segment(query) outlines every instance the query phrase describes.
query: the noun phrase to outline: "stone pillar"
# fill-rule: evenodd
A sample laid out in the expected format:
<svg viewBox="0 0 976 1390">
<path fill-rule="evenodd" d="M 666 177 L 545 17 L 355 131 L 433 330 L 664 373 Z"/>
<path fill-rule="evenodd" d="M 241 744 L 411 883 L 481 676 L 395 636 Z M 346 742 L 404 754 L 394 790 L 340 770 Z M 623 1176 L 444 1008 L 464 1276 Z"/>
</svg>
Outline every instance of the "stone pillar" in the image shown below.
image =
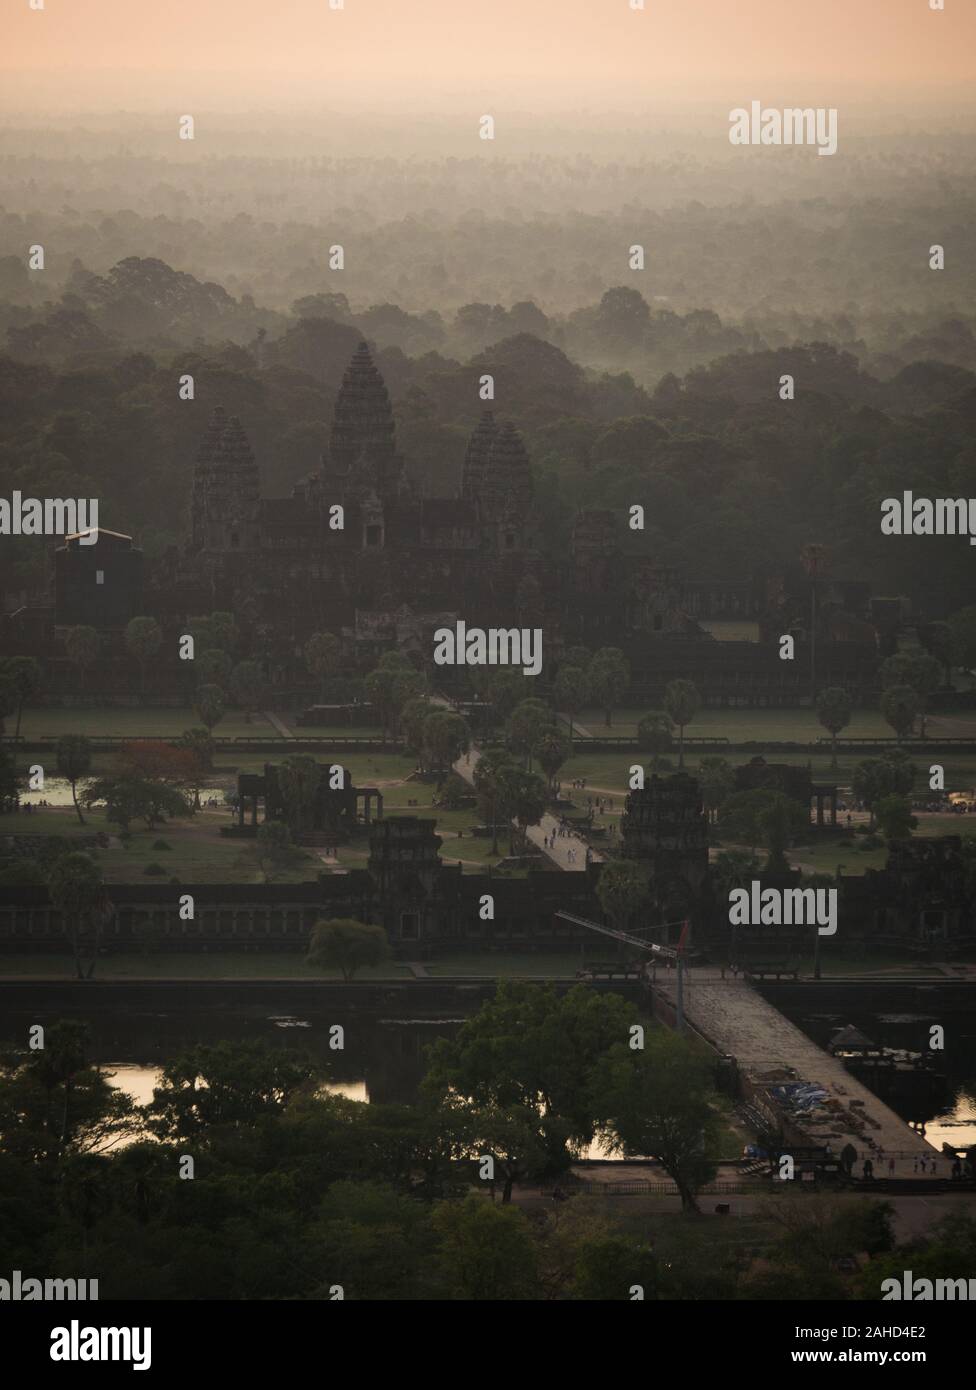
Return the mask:
<svg viewBox="0 0 976 1390">
<path fill-rule="evenodd" d="M 255 793 L 252 797 L 251 820 L 251 824 L 256 827 L 258 823 L 258 795 Z"/>
<path fill-rule="evenodd" d="M 383 794 L 377 790 L 376 796 L 377 798 L 377 820 L 383 820 Z"/>
<path fill-rule="evenodd" d="M 837 789 L 835 787 L 831 789 L 830 798 L 830 823 L 832 827 L 837 827 Z"/>
</svg>

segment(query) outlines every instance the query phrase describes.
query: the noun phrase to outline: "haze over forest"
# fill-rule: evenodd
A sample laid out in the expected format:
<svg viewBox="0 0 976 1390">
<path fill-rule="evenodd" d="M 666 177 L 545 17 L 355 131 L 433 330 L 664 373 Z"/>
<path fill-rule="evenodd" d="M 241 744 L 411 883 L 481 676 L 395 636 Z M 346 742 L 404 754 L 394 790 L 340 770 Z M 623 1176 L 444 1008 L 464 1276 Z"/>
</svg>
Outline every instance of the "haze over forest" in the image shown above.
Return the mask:
<svg viewBox="0 0 976 1390">
<path fill-rule="evenodd" d="M 349 0 L 343 12 L 296 0 L 284 15 L 252 0 L 212 5 L 176 23 L 158 7 L 83 0 L 66 11 L 51 0 L 42 13 L 18 7 L 6 15 L 0 189 L 0 485 L 102 497 L 104 524 L 131 531 L 151 556 L 182 539 L 196 443 L 216 402 L 241 416 L 260 463 L 265 493 L 282 494 L 319 463 L 342 371 L 361 336 L 369 339 L 393 398 L 400 446 L 422 491 L 453 496 L 484 370 L 496 375 L 496 411 L 521 427 L 532 457 L 548 544 L 564 545 L 575 507 L 647 501 L 655 520 L 634 543 L 699 578 L 745 576 L 761 565 L 792 565 L 806 540 L 830 536 L 837 566 L 927 605 L 945 585 L 972 586 L 967 548 L 942 546 L 937 574 L 919 548 L 877 536 L 878 499 L 897 489 L 976 493 L 972 424 L 976 409 L 976 149 L 971 80 L 976 18 L 965 6 L 937 15 L 915 0 L 855 7 L 833 0 L 783 15 L 773 0 L 751 0 L 746 13 L 713 0 L 634 13 L 625 3 L 412 4 Z M 729 109 L 753 101 L 838 108 L 838 151 L 730 146 Z M 9 546 L 0 583 L 24 592 L 44 583 L 40 552 Z M 798 398 L 787 408 L 776 394 L 782 372 L 795 374 Z M 191 370 L 197 399 L 178 401 L 174 376 Z M 32 245 L 44 246 L 44 272 L 27 267 Z M 495 140 L 478 139 L 484 113 L 496 120 Z M 945 246 L 945 270 L 929 268 L 932 245 Z M 193 114 L 194 140 L 178 139 L 182 115 Z M 344 269 L 329 269 L 331 246 L 344 247 Z M 644 247 L 645 269 L 630 269 L 633 245 Z"/>
</svg>

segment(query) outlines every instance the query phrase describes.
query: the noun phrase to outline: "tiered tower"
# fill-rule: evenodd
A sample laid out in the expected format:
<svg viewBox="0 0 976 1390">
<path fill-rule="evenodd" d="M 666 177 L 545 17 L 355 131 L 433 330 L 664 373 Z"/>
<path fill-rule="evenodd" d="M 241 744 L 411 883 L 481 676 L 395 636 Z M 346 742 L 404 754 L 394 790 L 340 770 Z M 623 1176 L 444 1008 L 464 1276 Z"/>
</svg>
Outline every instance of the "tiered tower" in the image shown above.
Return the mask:
<svg viewBox="0 0 976 1390">
<path fill-rule="evenodd" d="M 362 341 L 344 374 L 336 403 L 329 449 L 322 466 L 323 501 L 360 501 L 374 492 L 382 501 L 391 498 L 403 489 L 403 460 L 396 450 L 394 418 L 387 389 L 380 373 L 373 362 L 367 343 Z"/>
<path fill-rule="evenodd" d="M 191 503 L 192 550 L 211 554 L 251 549 L 258 544 L 257 515 L 260 487 L 259 471 L 246 434 L 237 417 L 229 417 L 220 405 L 214 411 L 200 447 L 195 467 Z"/>
<path fill-rule="evenodd" d="M 490 464 L 493 445 L 498 436 L 498 430 L 492 410 L 485 410 L 469 441 L 462 469 L 461 495 L 464 499 L 470 501 L 480 497 L 486 485 Z"/>
<path fill-rule="evenodd" d="M 490 412 L 486 412 L 470 440 L 462 474 L 462 492 L 464 497 L 477 501 L 480 519 L 486 531 L 491 548 L 501 553 L 524 549 L 528 543 L 529 533 L 528 516 L 532 505 L 533 491 L 530 463 L 520 433 L 510 421 L 498 429 Z"/>
</svg>

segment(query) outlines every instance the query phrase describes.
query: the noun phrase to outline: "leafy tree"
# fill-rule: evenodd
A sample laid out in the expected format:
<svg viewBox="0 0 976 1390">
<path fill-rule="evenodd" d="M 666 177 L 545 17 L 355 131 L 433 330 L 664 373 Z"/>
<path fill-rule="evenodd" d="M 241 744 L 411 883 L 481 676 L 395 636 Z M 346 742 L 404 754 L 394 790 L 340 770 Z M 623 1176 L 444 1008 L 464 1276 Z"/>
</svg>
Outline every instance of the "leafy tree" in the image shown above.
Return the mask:
<svg viewBox="0 0 976 1390">
<path fill-rule="evenodd" d="M 479 1157 L 491 1157 L 496 1172 L 502 1179 L 502 1204 L 510 1203 L 515 1183 L 541 1179 L 551 1171 L 551 1124 L 548 1116 L 541 1116 L 536 1108 L 522 1105 L 479 1107 L 472 1104 L 469 1108 L 467 1129 L 473 1146 Z"/>
<path fill-rule="evenodd" d="M 624 1043 L 617 1043 L 597 1064 L 591 1084 L 594 1107 L 601 1117 L 604 1142 L 610 1151 L 652 1157 L 658 1160 L 678 1188 L 684 1211 L 697 1211 L 696 1192 L 716 1175 L 715 1155 L 718 1151 L 718 1127 L 710 1065 L 707 1055 L 681 1035 L 662 1029 L 648 1031 L 643 1050 L 633 1051 Z"/>
<path fill-rule="evenodd" d="M 855 767 L 853 778 L 854 795 L 867 807 L 871 814 L 870 827 L 874 829 L 876 808 L 884 797 L 890 795 L 908 796 L 913 789 L 916 772 L 915 766 L 901 750 L 892 750 L 881 759 L 873 760 L 864 760 Z"/>
<path fill-rule="evenodd" d="M 483 1196 L 471 1194 L 462 1202 L 441 1203 L 434 1213 L 433 1224 L 439 1238 L 438 1267 L 446 1296 L 454 1300 L 485 1301 L 531 1299 L 536 1292 L 536 1254 L 528 1221 L 519 1210 L 510 1206 L 497 1207 Z"/>
<path fill-rule="evenodd" d="M 684 767 L 683 743 L 685 726 L 692 721 L 701 704 L 699 692 L 691 681 L 679 679 L 668 683 L 665 692 L 665 710 L 679 730 L 679 769 Z"/>
<path fill-rule="evenodd" d="M 937 621 L 918 626 L 918 637 L 925 649 L 940 665 L 943 675 L 943 682 L 946 687 L 952 688 L 952 666 L 956 658 L 956 642 L 952 626 L 949 622 Z"/>
<path fill-rule="evenodd" d="M 239 644 L 240 637 L 235 617 L 232 613 L 224 611 L 214 611 L 207 618 L 195 620 L 191 625 L 191 631 L 195 639 L 195 649 L 197 657 L 202 652 L 221 650 L 232 658 Z"/>
<path fill-rule="evenodd" d="M 430 764 L 438 773 L 438 788 L 442 787 L 446 776 L 455 761 L 470 749 L 470 732 L 464 719 L 458 715 L 443 709 L 434 709 L 424 719 L 422 739 Z"/>
<path fill-rule="evenodd" d="M 84 690 L 86 673 L 89 667 L 93 665 L 99 654 L 101 643 L 97 630 L 90 626 L 77 626 L 68 630 L 65 639 L 65 652 L 70 662 L 78 668 L 82 691 Z"/>
<path fill-rule="evenodd" d="M 630 667 L 622 651 L 616 648 L 605 647 L 595 653 L 587 672 L 591 696 L 603 708 L 606 727 L 611 727 L 613 709 L 619 705 L 630 685 Z"/>
<path fill-rule="evenodd" d="M 187 787 L 193 792 L 195 810 L 200 808 L 200 788 L 206 776 L 212 770 L 215 744 L 208 730 L 199 726 L 183 731 L 175 745 L 189 754 Z"/>
<path fill-rule="evenodd" d="M 734 770 L 728 760 L 718 755 L 707 755 L 701 759 L 697 776 L 702 791 L 703 803 L 710 820 L 714 821 L 720 813 L 720 809 L 733 791 L 735 784 Z"/>
<path fill-rule="evenodd" d="M 394 692 L 398 677 L 405 675 L 403 666 L 380 666 L 365 677 L 365 691 L 368 699 L 378 713 L 383 733 L 391 732 L 394 726 L 398 707 Z M 417 695 L 417 690 L 404 695 L 403 704 Z"/>
<path fill-rule="evenodd" d="M 340 639 L 330 632 L 314 633 L 307 641 L 304 648 L 304 657 L 306 666 L 309 672 L 320 684 L 321 700 L 325 702 L 327 694 L 327 684 L 330 677 L 336 674 L 340 667 L 342 658 L 342 649 Z"/>
<path fill-rule="evenodd" d="M 518 833 L 519 848 L 524 852 L 527 829 L 532 825 L 538 824 L 545 812 L 547 796 L 545 783 L 541 777 L 515 765 L 509 770 L 503 770 L 501 774 L 501 786 L 502 798 Z M 510 836 L 510 851 L 515 852 L 514 836 Z"/>
<path fill-rule="evenodd" d="M 425 722 L 433 707 L 425 696 L 417 696 L 407 701 L 400 712 L 400 727 L 403 734 L 405 745 L 416 757 L 421 771 L 426 770 L 426 751 L 423 732 Z"/>
<path fill-rule="evenodd" d="M 254 713 L 265 697 L 266 683 L 263 671 L 259 661 L 247 660 L 234 667 L 230 679 L 230 688 L 236 700 L 245 710 L 245 722 L 251 722 Z"/>
<path fill-rule="evenodd" d="M 10 680 L 15 695 L 17 717 L 15 737 L 19 739 L 24 706 L 34 699 L 40 693 L 42 677 L 40 665 L 32 656 L 15 656 L 6 661 L 2 668 L 2 675 Z"/>
<path fill-rule="evenodd" d="M 658 1262 L 652 1247 L 632 1236 L 614 1232 L 608 1232 L 580 1243 L 573 1292 L 574 1299 L 586 1301 L 630 1301 L 633 1287 L 640 1286 L 645 1300 L 654 1297 L 660 1281 Z"/>
<path fill-rule="evenodd" d="M 70 932 L 77 979 L 91 979 L 94 973 L 103 925 L 112 912 L 98 868 L 89 855 L 73 851 L 55 860 L 48 872 L 48 892 L 52 903 L 61 915 Z M 86 971 L 83 967 L 82 958 L 87 944 L 90 961 Z"/>
<path fill-rule="evenodd" d="M 18 695 L 16 685 L 12 677 L 0 669 L 0 737 L 4 735 L 7 718 L 15 712 L 18 706 Z"/>
<path fill-rule="evenodd" d="M 810 831 L 809 810 L 793 799 L 779 792 L 767 793 L 768 801 L 757 809 L 757 823 L 764 847 L 768 850 L 767 869 L 788 869 L 785 853 L 786 848 L 801 839 Z"/>
<path fill-rule="evenodd" d="M 909 839 L 913 830 L 918 827 L 918 820 L 912 813 L 911 804 L 907 797 L 889 795 L 882 798 L 877 806 L 876 817 L 879 828 L 890 843 Z"/>
<path fill-rule="evenodd" d="M 783 868 L 785 848 L 803 836 L 809 830 L 809 811 L 798 802 L 778 791 L 767 788 L 758 788 L 733 794 L 723 803 L 720 814 L 720 830 L 723 838 L 746 844 L 753 849 L 760 844 L 769 851 L 768 868 Z"/>
<path fill-rule="evenodd" d="M 821 691 L 817 703 L 817 716 L 820 723 L 831 735 L 832 757 L 831 767 L 837 769 L 837 754 L 836 737 L 850 722 L 852 711 L 852 703 L 848 692 L 840 687 L 832 687 Z"/>
<path fill-rule="evenodd" d="M 544 701 L 537 699 L 528 699 L 520 702 L 510 714 L 507 723 L 507 740 L 512 751 L 526 758 L 526 769 L 531 772 L 532 759 L 543 736 L 553 725 L 551 711 Z"/>
<path fill-rule="evenodd" d="M 626 859 L 611 859 L 602 866 L 596 888 L 597 897 L 601 907 L 615 928 L 626 931 L 633 916 L 648 900 L 648 884 L 647 875 L 636 861 Z"/>
<path fill-rule="evenodd" d="M 568 1144 L 574 1148 L 590 1143 L 595 1132 L 591 1072 L 599 1057 L 619 1041 L 629 1040 L 634 1011 L 619 995 L 598 995 L 579 985 L 560 997 L 552 987 L 505 981 L 497 986 L 495 996 L 464 1022 L 454 1040 L 442 1039 L 433 1045 L 423 1090 L 436 1096 L 453 1093 L 483 1111 L 489 1108 L 529 1107 L 546 1120 L 545 1140 L 557 1171 L 564 1166 Z"/>
<path fill-rule="evenodd" d="M 209 735 L 223 717 L 225 710 L 225 699 L 223 690 L 219 686 L 212 684 L 206 684 L 199 687 L 196 693 L 194 709 Z"/>
<path fill-rule="evenodd" d="M 390 703 L 393 721 L 393 732 L 398 732 L 401 712 L 406 705 L 425 694 L 427 690 L 427 679 L 422 673 L 411 668 L 395 671 L 390 693 Z"/>
<path fill-rule="evenodd" d="M 917 653 L 899 653 L 888 658 L 882 665 L 880 674 L 883 690 L 887 692 L 906 687 L 914 691 L 918 701 L 918 712 L 921 717 L 921 733 L 925 737 L 925 715 L 930 695 L 939 688 L 942 677 L 942 669 L 938 660 L 931 654 Z"/>
<path fill-rule="evenodd" d="M 61 1020 L 46 1027 L 44 1048 L 30 1052 L 0 1074 L 0 1149 L 28 1163 L 99 1151 L 116 1143 L 124 1134 L 132 1132 L 136 1121 L 132 1099 L 112 1086 L 97 1066 L 91 1066 L 87 1059 L 88 1026 L 74 1020 Z"/>
<path fill-rule="evenodd" d="M 92 765 L 92 753 L 90 739 L 81 735 L 65 735 L 58 741 L 56 758 L 58 774 L 68 781 L 71 787 L 72 799 L 80 824 L 85 824 L 77 794 L 77 783 L 89 775 Z"/>
<path fill-rule="evenodd" d="M 135 740 L 123 743 L 119 755 L 121 769 L 124 774 L 166 782 L 174 786 L 188 786 L 193 780 L 195 772 L 195 758 L 193 752 L 187 748 L 160 740 Z"/>
<path fill-rule="evenodd" d="M 673 744 L 673 724 L 670 715 L 666 711 L 654 710 L 643 715 L 637 726 L 637 741 L 641 752 L 652 754 L 652 766 L 657 766 L 662 757 L 671 751 Z"/>
<path fill-rule="evenodd" d="M 562 737 L 554 726 L 543 733 L 536 746 L 536 754 L 539 764 L 546 776 L 550 794 L 553 790 L 557 774 L 570 755 L 571 747 L 569 740 Z"/>
<path fill-rule="evenodd" d="M 6 813 L 16 810 L 19 797 L 19 782 L 13 757 L 0 747 L 0 813 Z"/>
<path fill-rule="evenodd" d="M 161 647 L 163 638 L 162 631 L 156 619 L 150 616 L 142 616 L 132 618 L 125 628 L 125 642 L 130 655 L 137 661 L 140 671 L 140 690 L 144 695 L 146 672 L 149 664 L 158 653 Z"/>
<path fill-rule="evenodd" d="M 474 786 L 493 836 L 492 854 L 498 855 L 498 829 L 499 819 L 507 823 L 515 813 L 509 797 L 514 786 L 513 778 L 520 768 L 507 749 L 496 748 L 487 750 L 481 755 L 475 765 L 473 775 Z"/>
<path fill-rule="evenodd" d="M 885 720 L 894 730 L 899 741 L 911 733 L 921 708 L 919 696 L 910 686 L 902 685 L 892 687 L 884 691 L 881 698 L 881 711 Z"/>
<path fill-rule="evenodd" d="M 282 1114 L 292 1100 L 319 1079 L 314 1063 L 294 1052 L 273 1048 L 263 1041 L 194 1046 L 177 1056 L 164 1067 L 160 1084 L 154 1090 L 153 1100 L 145 1108 L 146 1125 L 153 1134 L 164 1140 L 205 1140 L 216 1127 L 249 1128 Z"/>
<path fill-rule="evenodd" d="M 233 662 L 229 653 L 219 648 L 213 648 L 197 653 L 194 664 L 194 669 L 199 687 L 217 686 L 224 690 L 230 685 L 233 669 Z"/>
<path fill-rule="evenodd" d="M 289 867 L 296 857 L 296 851 L 289 828 L 282 822 L 273 820 L 264 822 L 258 829 L 256 840 L 257 859 L 266 883 L 272 882 L 275 877 Z"/>
<path fill-rule="evenodd" d="M 586 672 L 578 666 L 569 665 L 564 662 L 560 666 L 555 679 L 553 691 L 553 700 L 557 710 L 565 710 L 569 716 L 569 737 L 571 745 L 574 732 L 573 721 L 576 714 L 584 708 L 590 697 L 590 684 Z"/>
<path fill-rule="evenodd" d="M 976 667 L 976 604 L 954 612 L 948 619 L 955 661 L 960 665 L 970 670 Z"/>
<path fill-rule="evenodd" d="M 527 678 L 509 666 L 492 667 L 481 668 L 477 675 L 477 696 L 489 704 L 491 723 L 497 726 L 505 721 L 520 702 L 527 687 Z"/>
<path fill-rule="evenodd" d="M 127 831 L 134 819 L 143 819 L 150 830 L 172 818 L 180 818 L 189 814 L 191 809 L 184 794 L 170 783 L 132 773 L 125 773 L 98 779 L 90 783 L 85 792 L 85 804 L 89 807 L 98 802 L 104 802 L 106 807 L 106 819 Z"/>
<path fill-rule="evenodd" d="M 312 930 L 307 960 L 311 965 L 325 969 L 339 968 L 345 981 L 351 981 L 359 968 L 376 968 L 390 958 L 391 952 L 386 934 L 381 926 L 364 924 L 353 919 L 330 919 L 316 924 Z"/>
</svg>

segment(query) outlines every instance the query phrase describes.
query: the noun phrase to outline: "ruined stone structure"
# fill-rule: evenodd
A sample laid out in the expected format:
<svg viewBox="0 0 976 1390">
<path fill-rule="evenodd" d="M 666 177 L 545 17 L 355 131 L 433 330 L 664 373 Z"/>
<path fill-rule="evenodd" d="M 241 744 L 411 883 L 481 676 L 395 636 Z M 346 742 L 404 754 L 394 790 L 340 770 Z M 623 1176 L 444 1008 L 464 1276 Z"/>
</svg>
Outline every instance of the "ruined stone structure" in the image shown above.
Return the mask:
<svg viewBox="0 0 976 1390">
<path fill-rule="evenodd" d="M 350 673 L 365 671 L 394 646 L 429 660 L 433 630 L 461 618 L 473 627 L 542 627 L 550 664 L 567 645 L 620 646 L 630 660 L 634 702 L 659 704 L 669 679 L 693 679 L 707 704 L 796 704 L 810 696 L 807 636 L 795 620 L 804 596 L 781 585 L 741 582 L 700 584 L 649 557 L 634 553 L 623 510 L 589 509 L 577 513 L 567 553 L 555 557 L 540 550 L 537 518 L 547 499 L 535 497 L 531 465 L 518 429 L 486 410 L 476 424 L 460 465 L 456 496 L 422 497 L 397 446 L 396 424 L 387 388 L 366 344 L 361 342 L 346 371 L 336 401 L 330 439 L 319 469 L 296 485 L 290 497 L 262 497 L 259 468 L 241 421 L 217 407 L 201 441 L 194 470 L 186 545 L 157 562 L 143 597 L 136 579 L 126 590 L 113 582 L 81 619 L 70 547 L 59 553 L 59 579 L 53 627 L 32 623 L 32 640 L 43 647 L 56 626 L 84 620 L 119 631 L 139 612 L 157 615 L 169 635 L 183 632 L 188 619 L 217 610 L 233 611 L 271 680 L 281 685 L 305 679 L 301 647 L 312 632 L 327 631 L 343 638 Z M 868 592 L 855 585 L 830 586 L 822 580 L 817 683 L 844 686 L 860 697 L 875 689 L 879 650 L 876 630 L 867 619 Z M 731 619 L 749 626 L 762 640 L 715 640 L 707 624 Z M 181 675 L 175 654 L 159 663 L 159 688 L 178 687 Z M 796 630 L 796 660 L 779 660 L 778 633 Z M 0 639 L 14 652 L 24 640 L 14 621 L 0 625 Z"/>
<path fill-rule="evenodd" d="M 364 811 L 353 811 L 364 790 L 348 785 L 331 803 L 343 829 L 368 834 L 369 854 L 366 869 L 320 874 L 317 880 L 296 884 L 113 884 L 109 889 L 114 911 L 101 940 L 106 951 L 143 951 L 148 933 L 159 951 L 213 950 L 304 951 L 314 923 L 334 916 L 381 924 L 400 958 L 423 958 L 442 950 L 559 951 L 596 943 L 593 933 L 557 917 L 559 910 L 603 922 L 597 889 L 603 865 L 597 861 L 576 874 L 540 867 L 519 878 L 497 873 L 462 874 L 462 864 L 448 862 L 433 818 L 400 816 L 365 821 Z M 699 786 L 689 775 L 653 778 L 643 791 L 629 794 L 620 831 L 625 855 L 646 871 L 649 896 L 630 926 L 649 929 L 649 939 L 673 943 L 679 931 L 665 924 L 691 921 L 695 947 L 723 956 L 730 939 L 727 901 L 717 889 L 708 862 L 707 833 Z M 885 869 L 839 879 L 839 919 L 844 940 L 943 951 L 974 941 L 974 896 L 971 865 L 958 836 L 915 840 L 893 848 Z M 43 886 L 0 887 L 0 952 L 66 951 L 70 934 Z M 736 956 L 741 962 L 810 952 L 813 935 L 809 928 L 739 928 Z M 764 886 L 799 887 L 798 871 L 777 875 L 762 871 L 756 876 Z M 191 921 L 180 914 L 180 897 L 191 893 L 196 907 Z M 491 914 L 481 911 L 490 898 Z"/>
</svg>

